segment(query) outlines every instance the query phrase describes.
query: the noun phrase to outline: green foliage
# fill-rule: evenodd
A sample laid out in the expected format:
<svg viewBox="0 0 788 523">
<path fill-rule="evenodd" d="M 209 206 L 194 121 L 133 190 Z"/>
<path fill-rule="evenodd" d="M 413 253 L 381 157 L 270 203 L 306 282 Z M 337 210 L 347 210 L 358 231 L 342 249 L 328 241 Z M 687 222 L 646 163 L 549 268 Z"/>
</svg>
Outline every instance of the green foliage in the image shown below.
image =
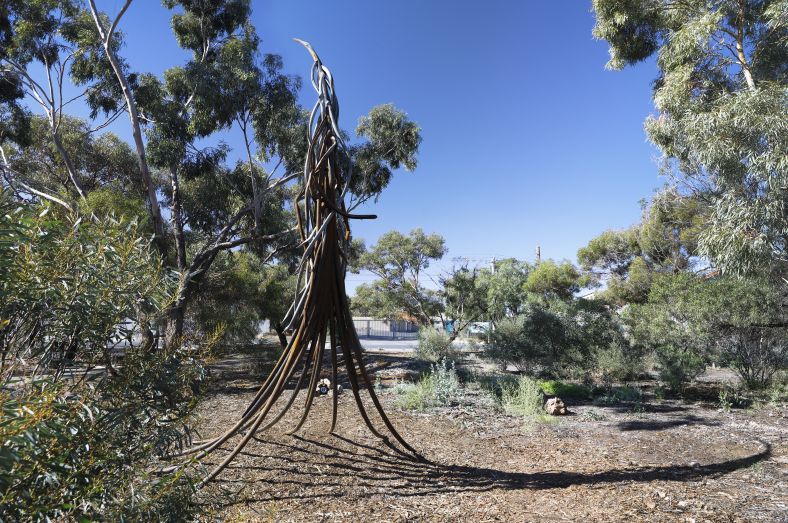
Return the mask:
<svg viewBox="0 0 788 523">
<path fill-rule="evenodd" d="M 170 450 L 180 449 L 187 440 L 186 423 L 193 407 L 194 387 L 204 378 L 202 367 L 194 362 L 191 355 L 177 351 L 152 353 L 128 353 L 122 373 L 93 387 L 66 388 L 64 383 L 40 383 L 30 389 L 12 395 L 0 394 L 3 416 L 0 425 L 0 437 L 4 442 L 0 455 L 0 515 L 20 519 L 42 520 L 61 517 L 117 520 L 156 519 L 182 520 L 196 511 L 190 500 L 193 489 L 190 478 L 180 473 L 151 477 L 146 470 L 150 460 Z"/>
<path fill-rule="evenodd" d="M 698 254 L 698 240 L 702 230 L 707 226 L 708 210 L 705 203 L 697 198 L 683 196 L 674 189 L 669 188 L 657 193 L 644 211 L 642 220 L 639 228 L 638 241 L 641 256 L 653 266 L 664 271 L 678 272 L 692 267 L 692 258 Z"/>
<path fill-rule="evenodd" d="M 662 275 L 656 280 L 646 304 L 633 306 L 625 313 L 633 338 L 639 344 L 655 351 L 669 374 L 679 377 L 672 369 L 687 357 L 688 377 L 692 374 L 693 365 L 698 365 L 697 358 L 709 359 L 713 358 L 730 363 L 749 387 L 759 387 L 768 383 L 774 373 L 788 363 L 788 349 L 785 342 L 785 322 L 780 293 L 768 281 L 727 277 L 704 279 L 691 274 Z"/>
<path fill-rule="evenodd" d="M 470 376 L 470 380 L 477 384 L 479 388 L 487 393 L 498 403 L 500 403 L 503 393 L 504 388 L 511 387 L 518 381 L 518 376 L 507 373 L 497 373 L 489 374 L 475 373 Z"/>
<path fill-rule="evenodd" d="M 742 397 L 736 389 L 724 385 L 720 390 L 718 394 L 719 407 L 726 412 L 730 412 L 731 408 L 745 406 L 747 403 L 746 399 Z"/>
<path fill-rule="evenodd" d="M 577 291 L 588 284 L 587 279 L 581 275 L 571 263 L 565 262 L 559 264 L 551 260 L 546 260 L 536 265 L 529 273 L 523 288 L 528 292 L 539 295 L 547 299 L 556 298 L 569 301 Z"/>
<path fill-rule="evenodd" d="M 97 136 L 90 132 L 89 123 L 82 119 L 64 115 L 58 127 L 58 139 L 69 154 L 68 159 L 77 179 L 87 193 L 100 189 L 105 195 L 110 191 L 117 194 L 116 198 L 122 206 L 123 197 L 138 201 L 141 196 L 137 160 L 129 146 L 112 133 L 104 133 Z M 32 116 L 30 122 L 30 142 L 21 146 L 9 146 L 5 149 L 9 164 L 14 173 L 14 178 L 35 187 L 61 187 L 64 198 L 76 201 L 76 195 L 69 179 L 68 165 L 54 142 L 49 120 L 42 116 Z"/>
<path fill-rule="evenodd" d="M 423 379 L 415 383 L 402 383 L 398 384 L 394 387 L 394 391 L 398 396 L 394 403 L 400 409 L 422 411 L 430 406 L 434 390 L 432 382 L 428 380 Z"/>
<path fill-rule="evenodd" d="M 656 347 L 655 353 L 657 361 L 660 380 L 668 386 L 672 391 L 679 392 L 682 390 L 685 383 L 693 381 L 698 376 L 703 373 L 706 367 L 706 363 L 702 357 L 691 348 L 678 348 L 668 345 Z"/>
<path fill-rule="evenodd" d="M 504 365 L 511 365 L 519 370 L 531 373 L 545 373 L 577 379 L 588 379 L 595 375 L 606 381 L 631 379 L 642 370 L 642 358 L 638 350 L 631 347 L 625 336 L 619 317 L 603 304 L 596 301 L 579 299 L 568 302 L 557 300 L 548 301 L 546 306 L 536 303 L 530 303 L 525 306 L 521 315 L 499 322 L 491 334 L 485 355 Z"/>
<path fill-rule="evenodd" d="M 131 347 L 134 333 L 148 328 L 148 322 L 155 322 L 168 305 L 174 285 L 133 224 L 108 218 L 75 219 L 44 207 L 22 206 L 11 208 L 5 200 L 0 218 L 0 342 L 4 380 L 16 373 L 17 379 L 12 391 L 0 394 L 3 415 L 0 419 L 0 439 L 5 442 L 0 454 L 0 514 L 13 520 L 80 519 L 176 519 L 190 514 L 191 481 L 181 473 L 152 478 L 146 469 L 155 457 L 183 446 L 189 439 L 188 424 L 204 370 L 200 361 L 203 354 L 174 345 L 158 350 L 147 344 Z M 122 365 L 114 366 L 112 348 L 124 344 Z M 76 379 L 62 379 L 64 366 L 76 362 Z M 106 366 L 90 375 L 79 376 L 99 364 Z M 47 375 L 44 381 L 35 381 L 36 372 Z"/>
<path fill-rule="evenodd" d="M 445 331 L 436 329 L 432 327 L 424 327 L 419 330 L 418 343 L 415 352 L 417 358 L 425 361 L 436 362 L 452 357 L 452 341 L 449 335 Z"/>
<path fill-rule="evenodd" d="M 785 274 L 787 269 L 784 234 L 788 224 L 788 215 L 785 211 L 784 191 L 788 178 L 788 122 L 785 117 L 788 49 L 788 26 L 785 1 L 674 2 L 647 0 L 594 0 L 592 5 L 596 15 L 595 37 L 609 41 L 611 57 L 610 67 L 619 68 L 636 63 L 656 54 L 659 76 L 655 83 L 654 100 L 658 113 L 646 119 L 648 137 L 663 151 L 666 169 L 679 178 L 683 186 L 704 194 L 711 203 L 710 223 L 700 234 L 699 250 L 724 269 L 742 274 Z"/>
<path fill-rule="evenodd" d="M 617 382 L 626 382 L 634 379 L 645 370 L 642 358 L 638 352 L 634 350 L 627 344 L 616 343 L 609 346 L 600 348 L 593 353 L 593 368 L 595 373 L 603 383 L 609 386 Z"/>
<path fill-rule="evenodd" d="M 111 219 L 76 219 L 71 216 L 58 217 L 46 207 L 31 208 L 19 207 L 13 210 L 6 204 L 0 217 L 0 252 L 6 263 L 0 284 L 3 299 L 0 303 L 0 349 L 3 355 L 3 367 L 14 364 L 20 359 L 32 358 L 44 365 L 61 365 L 63 361 L 78 358 L 87 363 L 109 363 L 112 345 L 131 339 L 137 317 L 156 314 L 168 305 L 174 285 L 145 241 L 140 237 L 135 223 Z"/>
<path fill-rule="evenodd" d="M 247 251 L 225 251 L 218 254 L 213 263 L 212 271 L 200 280 L 195 290 L 195 297 L 187 315 L 190 331 L 201 337 L 222 328 L 224 341 L 236 343 L 248 343 L 254 341 L 259 331 L 259 323 L 269 317 L 268 313 L 278 313 L 287 308 L 283 303 L 292 299 L 292 294 L 285 292 L 289 290 L 286 266 L 280 270 L 263 267 L 258 258 Z M 282 311 L 282 315 L 271 319 L 278 322 L 285 315 Z"/>
<path fill-rule="evenodd" d="M 417 166 L 416 153 L 421 142 L 420 128 L 417 124 L 409 120 L 406 114 L 391 104 L 384 104 L 372 108 L 367 115 L 360 118 L 356 131 L 357 137 L 367 139 L 363 143 L 352 148 L 351 153 L 354 175 L 351 179 L 350 189 L 355 197 L 350 206 L 355 207 L 370 198 L 377 198 L 390 182 L 392 171 L 402 167 L 412 172 Z"/>
<path fill-rule="evenodd" d="M 285 74 L 281 56 L 262 53 L 260 39 L 250 21 L 251 4 L 245 0 L 195 2 L 168 0 L 164 3 L 173 13 L 171 26 L 179 45 L 190 52 L 185 65 L 167 68 L 161 76 L 131 72 L 121 55 L 123 36 L 119 26 L 105 49 L 96 24 L 109 28 L 111 18 L 99 12 L 95 19 L 84 3 L 67 0 L 26 1 L 9 0 L 0 11 L 0 140 L 10 161 L 5 177 L 61 199 L 87 216 L 138 218 L 138 231 L 147 235 L 155 224 L 157 248 L 166 266 L 178 268 L 180 284 L 170 315 L 176 327 L 167 330 L 167 342 L 179 337 L 184 316 L 188 336 L 212 331 L 218 324 L 239 325 L 237 339 L 248 339 L 254 315 L 270 315 L 274 323 L 281 317 L 281 291 L 272 283 L 274 307 L 249 297 L 238 303 L 228 301 L 226 291 L 261 290 L 261 280 L 271 281 L 262 263 L 232 267 L 233 254 L 226 253 L 242 246 L 266 262 L 274 258 L 292 270 L 285 247 L 296 243 L 291 202 L 303 161 L 308 113 L 298 105 L 299 77 Z M 351 149 L 353 206 L 379 195 L 398 168 L 414 169 L 421 137 L 419 127 L 391 104 L 374 107 L 358 124 L 356 142 Z M 93 121 L 102 112 L 112 120 L 128 102 L 134 135 L 146 134 L 147 140 L 135 140 L 135 151 L 112 134 L 95 135 L 104 122 L 86 122 L 65 113 L 73 106 L 60 99 L 58 84 L 69 80 L 83 92 Z M 233 147 L 241 152 L 242 162 L 221 136 L 235 126 L 243 140 Z M 26 100 L 39 101 L 48 118 L 34 116 L 23 107 Z M 168 230 L 161 225 L 160 206 L 168 206 L 172 227 Z M 109 57 L 113 58 L 118 71 L 112 69 Z M 142 219 L 141 207 L 151 218 Z M 351 165 L 340 166 L 349 173 Z"/>
<path fill-rule="evenodd" d="M 607 299 L 617 304 L 638 303 L 646 302 L 654 277 L 654 272 L 643 257 L 637 256 L 632 261 L 626 274 L 626 278 L 610 278 L 608 281 L 608 287 L 603 294 L 603 298 Z"/>
<path fill-rule="evenodd" d="M 538 381 L 527 376 L 521 376 L 516 383 L 504 386 L 502 390 L 501 400 L 501 404 L 505 412 L 512 415 L 532 417 L 544 414 L 543 403 L 544 405 L 544 395 L 541 387 Z"/>
<path fill-rule="evenodd" d="M 441 289 L 438 294 L 443 299 L 445 314 L 452 326 L 452 338 L 464 332 L 471 323 L 481 320 L 487 312 L 487 282 L 483 276 L 481 271 L 463 266 L 458 269 L 454 268 L 447 277 L 441 278 Z"/>
<path fill-rule="evenodd" d="M 778 406 L 785 403 L 788 403 L 788 370 L 778 372 L 774 377 L 769 391 L 769 405 Z"/>
<path fill-rule="evenodd" d="M 578 260 L 582 268 L 589 271 L 596 268 L 620 277 L 626 275 L 633 258 L 639 253 L 638 232 L 637 228 L 631 228 L 624 231 L 606 231 L 589 241 L 588 245 L 579 249 L 577 255 Z"/>
<path fill-rule="evenodd" d="M 635 387 L 625 386 L 610 389 L 604 394 L 594 399 L 594 404 L 601 405 L 613 405 L 625 402 L 629 403 L 642 401 L 643 397 L 642 391 Z"/>
<path fill-rule="evenodd" d="M 543 392 L 548 395 L 560 397 L 562 399 L 572 398 L 577 399 L 586 399 L 591 397 L 592 392 L 590 388 L 584 385 L 580 384 L 555 380 L 549 380 L 545 381 L 541 381 L 540 386 Z"/>
<path fill-rule="evenodd" d="M 490 337 L 490 342 L 487 347 L 487 356 L 505 366 L 511 365 L 519 370 L 527 372 L 535 372 L 549 367 L 560 358 L 562 349 L 566 347 L 566 332 L 561 318 L 550 310 L 535 304 L 531 304 L 525 308 L 522 314 L 516 317 L 505 319 L 497 324 Z"/>
<path fill-rule="evenodd" d="M 361 255 L 356 270 L 361 269 L 368 270 L 381 279 L 371 285 L 362 285 L 358 287 L 352 305 L 354 311 L 361 314 L 378 316 L 389 319 L 416 318 L 422 325 L 430 325 L 432 316 L 437 314 L 443 306 L 434 291 L 424 288 L 420 279 L 422 274 L 430 265 L 431 261 L 441 259 L 446 251 L 444 238 L 436 234 L 427 235 L 420 229 L 415 229 L 407 236 L 395 231 L 391 231 L 381 236 L 373 247 Z"/>
<path fill-rule="evenodd" d="M 93 214 L 101 218 L 117 217 L 129 221 L 135 221 L 140 232 L 152 234 L 152 229 L 149 224 L 149 217 L 142 200 L 138 199 L 132 198 L 117 191 L 107 188 L 101 188 L 89 192 L 86 198 L 82 203 L 81 211 L 87 215 Z"/>
<path fill-rule="evenodd" d="M 431 366 L 430 372 L 415 383 L 400 384 L 395 387 L 395 392 L 399 395 L 394 404 L 401 408 L 411 410 L 424 410 L 430 407 L 446 407 L 461 402 L 463 397 L 460 381 L 457 375 L 454 363 L 444 358 Z"/>
<path fill-rule="evenodd" d="M 698 253 L 698 237 L 706 223 L 708 211 L 705 204 L 697 198 L 682 196 L 675 189 L 667 188 L 657 193 L 644 209 L 640 223 L 624 231 L 607 231 L 590 241 L 588 245 L 578 250 L 578 261 L 594 283 L 604 281 L 608 287 L 600 293 L 601 298 L 617 305 L 645 302 L 654 279 L 659 273 L 674 273 L 692 268 Z"/>
<path fill-rule="evenodd" d="M 504 318 L 519 314 L 528 299 L 524 286 L 533 267 L 526 262 L 511 258 L 495 261 L 495 271 L 483 269 L 480 274 L 480 287 L 487 290 L 486 303 L 487 313 L 492 321 L 498 321 Z"/>
<path fill-rule="evenodd" d="M 627 372 L 621 367 L 616 368 L 616 379 L 633 379 L 642 362 L 641 355 L 630 344 L 626 337 L 618 314 L 601 302 L 596 300 L 578 299 L 568 303 L 554 301 L 550 309 L 559 314 L 562 320 L 566 334 L 567 345 L 559 361 L 561 367 L 555 370 L 560 374 L 579 379 L 586 379 L 593 376 L 605 378 L 605 373 L 614 371 L 613 367 L 605 368 L 599 365 L 604 361 L 604 355 L 619 354 L 625 361 Z"/>
<path fill-rule="evenodd" d="M 261 272 L 262 279 L 258 286 L 255 299 L 260 319 L 269 319 L 272 327 L 276 328 L 284 318 L 291 304 L 296 291 L 296 278 L 286 265 L 282 264 L 264 266 Z"/>
</svg>

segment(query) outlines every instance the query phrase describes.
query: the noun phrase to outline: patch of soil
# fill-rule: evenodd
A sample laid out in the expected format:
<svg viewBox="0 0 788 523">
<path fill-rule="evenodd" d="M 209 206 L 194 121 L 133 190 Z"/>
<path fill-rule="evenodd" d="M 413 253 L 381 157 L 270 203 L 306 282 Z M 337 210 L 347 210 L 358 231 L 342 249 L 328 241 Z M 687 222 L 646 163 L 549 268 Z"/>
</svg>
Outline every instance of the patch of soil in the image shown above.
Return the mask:
<svg viewBox="0 0 788 523">
<path fill-rule="evenodd" d="M 274 429 L 258 434 L 218 479 L 200 492 L 200 501 L 219 518 L 237 521 L 537 521 L 788 521 L 788 412 L 784 409 L 720 412 L 710 406 L 672 402 L 601 407 L 568 403 L 572 415 L 553 419 L 551 423 L 531 422 L 496 411 L 488 395 L 469 389 L 462 405 L 419 413 L 399 411 L 394 405 L 395 393 L 387 388 L 381 395 L 387 413 L 404 438 L 423 455 L 423 461 L 405 457 L 371 434 L 360 419 L 351 392 L 339 396 L 339 420 L 335 434 L 327 434 L 331 415 L 331 397 L 317 397 L 307 423 L 297 435 L 288 435 L 302 411 L 294 407 Z M 219 435 L 235 422 L 254 394 L 261 366 L 245 355 L 218 362 L 216 387 L 200 406 L 202 438 Z M 399 374 L 407 365 L 406 357 L 368 355 L 368 367 L 384 374 Z M 203 461 L 207 470 L 220 461 L 239 437 Z"/>
</svg>

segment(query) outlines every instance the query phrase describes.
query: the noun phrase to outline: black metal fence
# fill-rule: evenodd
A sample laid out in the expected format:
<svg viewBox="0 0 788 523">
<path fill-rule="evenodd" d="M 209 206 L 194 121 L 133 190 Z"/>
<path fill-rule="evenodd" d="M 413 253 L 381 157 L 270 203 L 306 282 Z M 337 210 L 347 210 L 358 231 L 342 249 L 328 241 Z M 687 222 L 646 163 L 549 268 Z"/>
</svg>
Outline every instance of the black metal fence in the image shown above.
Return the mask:
<svg viewBox="0 0 788 523">
<path fill-rule="evenodd" d="M 401 339 L 416 339 L 418 336 L 418 325 L 409 321 L 399 320 L 385 320 L 363 317 L 353 318 L 354 325 L 358 335 L 361 338 L 378 338 Z"/>
</svg>

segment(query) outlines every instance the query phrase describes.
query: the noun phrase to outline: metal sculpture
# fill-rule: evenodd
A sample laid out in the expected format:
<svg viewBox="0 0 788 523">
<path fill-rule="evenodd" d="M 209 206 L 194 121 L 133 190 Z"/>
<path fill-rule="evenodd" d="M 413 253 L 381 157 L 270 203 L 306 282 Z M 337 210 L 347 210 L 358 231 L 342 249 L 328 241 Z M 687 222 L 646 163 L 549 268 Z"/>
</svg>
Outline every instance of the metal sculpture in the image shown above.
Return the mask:
<svg viewBox="0 0 788 523">
<path fill-rule="evenodd" d="M 361 388 L 365 388 L 386 429 L 407 451 L 418 457 L 417 453 L 396 430 L 385 413 L 365 369 L 361 347 L 353 322 L 345 289 L 351 219 L 375 219 L 375 215 L 355 215 L 347 213 L 344 201 L 352 173 L 347 149 L 338 127 L 339 108 L 332 75 L 309 44 L 295 39 L 305 46 L 314 60 L 310 78 L 319 98 L 311 112 L 308 127 L 308 146 L 305 162 L 302 187 L 293 204 L 303 252 L 298 269 L 298 291 L 284 322 L 293 333 L 280 358 L 237 423 L 218 438 L 188 450 L 182 454 L 198 453 L 195 459 L 201 459 L 239 433 L 245 434 L 227 457 L 201 482 L 200 487 L 215 478 L 242 450 L 258 431 L 265 430 L 279 422 L 296 401 L 305 380 L 309 380 L 301 417 L 290 433 L 298 431 L 306 420 L 313 403 L 316 386 L 321 377 L 326 340 L 330 348 L 332 403 L 332 419 L 329 432 L 334 432 L 337 419 L 339 356 L 340 350 L 350 386 L 359 412 L 372 434 L 389 442 L 373 423 L 361 399 Z M 282 409 L 271 419 L 266 422 L 268 415 L 297 372 L 298 376 L 292 393 Z"/>
</svg>

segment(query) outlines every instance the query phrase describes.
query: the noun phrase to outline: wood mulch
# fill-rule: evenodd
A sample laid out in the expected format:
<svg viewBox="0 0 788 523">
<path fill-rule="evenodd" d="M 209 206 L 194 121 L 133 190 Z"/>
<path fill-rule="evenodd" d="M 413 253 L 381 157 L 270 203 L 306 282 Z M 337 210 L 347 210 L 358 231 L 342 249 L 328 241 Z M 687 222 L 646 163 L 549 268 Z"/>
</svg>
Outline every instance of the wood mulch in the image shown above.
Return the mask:
<svg viewBox="0 0 788 523">
<path fill-rule="evenodd" d="M 301 413 L 296 407 L 276 427 L 257 436 L 218 479 L 200 492 L 199 499 L 214 520 L 243 521 L 516 521 L 749 521 L 788 522 L 788 408 L 770 408 L 721 412 L 712 404 L 692 404 L 675 401 L 616 406 L 568 405 L 572 413 L 551 423 L 530 422 L 498 412 L 486 394 L 469 389 L 462 405 L 419 413 L 399 411 L 394 405 L 395 393 L 388 387 L 381 393 L 385 408 L 402 435 L 427 459 L 422 462 L 406 459 L 369 433 L 358 415 L 350 392 L 339 397 L 340 414 L 336 435 L 327 434 L 332 408 L 329 396 L 317 397 L 307 424 L 296 436 L 285 434 Z M 253 395 L 265 368 L 247 354 L 221 360 L 215 367 L 215 386 L 201 405 L 200 435 L 205 438 L 217 435 L 233 424 Z M 407 356 L 371 357 L 370 367 L 384 375 L 396 374 L 409 366 Z M 203 461 L 207 470 L 221 459 L 229 446 Z"/>
</svg>

